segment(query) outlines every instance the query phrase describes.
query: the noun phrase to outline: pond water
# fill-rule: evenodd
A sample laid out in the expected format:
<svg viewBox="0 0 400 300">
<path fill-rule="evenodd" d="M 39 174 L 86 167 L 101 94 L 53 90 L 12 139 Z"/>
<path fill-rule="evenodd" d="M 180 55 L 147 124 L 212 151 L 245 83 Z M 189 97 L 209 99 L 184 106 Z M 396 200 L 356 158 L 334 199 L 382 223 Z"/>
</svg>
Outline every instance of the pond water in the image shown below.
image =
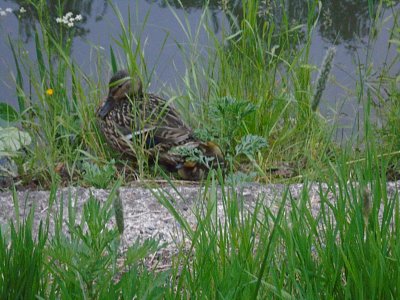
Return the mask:
<svg viewBox="0 0 400 300">
<path fill-rule="evenodd" d="M 319 66 L 328 47 L 335 44 L 337 49 L 334 67 L 332 73 L 334 79 L 325 90 L 321 110 L 324 115 L 331 119 L 333 115 L 339 116 L 343 130 L 337 134 L 353 132 L 357 125 L 356 117 L 360 105 L 348 91 L 354 91 L 357 66 L 358 61 L 365 65 L 372 61 L 376 71 L 392 61 L 396 54 L 395 46 L 388 47 L 390 28 L 394 25 L 393 12 L 400 8 L 400 4 L 384 9 L 384 18 L 387 19 L 374 44 L 369 43 L 371 23 L 367 0 L 325 0 L 319 24 L 313 35 L 310 57 L 311 63 Z M 155 67 L 155 73 L 150 90 L 158 91 L 169 85 L 179 85 L 180 79 L 184 74 L 185 68 L 177 43 L 187 43 L 187 38 L 175 15 L 183 21 L 186 13 L 191 27 L 196 29 L 203 11 L 201 0 L 183 0 L 183 9 L 177 0 L 148 0 L 144 1 L 115 1 L 125 21 L 130 8 L 132 14 L 138 16 L 139 25 L 148 16 L 143 34 L 146 39 L 145 53 L 148 69 Z M 97 76 L 92 55 L 93 46 L 100 46 L 108 57 L 109 46 L 115 44 L 114 39 L 118 38 L 119 30 L 118 20 L 111 6 L 104 0 L 64 1 L 68 11 L 82 15 L 82 20 L 76 23 L 77 29 L 72 48 L 73 57 L 89 75 Z M 1 101 L 16 105 L 15 86 L 12 76 L 16 71 L 8 41 L 8 36 L 14 40 L 20 37 L 33 60 L 35 51 L 33 26 L 38 22 L 28 11 L 23 13 L 19 12 L 21 5 L 25 1 L 0 0 L 0 77 Z M 211 27 L 218 34 L 222 26 L 228 26 L 226 17 L 220 5 L 226 4 L 237 18 L 241 18 L 241 1 L 219 1 L 211 0 L 209 8 L 212 22 Z M 306 24 L 307 18 L 307 1 L 298 0 L 294 1 L 287 0 L 285 8 L 289 17 Z M 207 45 L 207 35 L 203 32 L 199 37 L 200 43 Z M 399 74 L 400 66 L 393 66 L 391 74 Z M 160 49 L 168 32 L 168 40 L 160 54 Z M 11 8 L 13 12 L 7 12 L 5 8 Z M 261 5 L 269 1 L 260 1 Z"/>
</svg>

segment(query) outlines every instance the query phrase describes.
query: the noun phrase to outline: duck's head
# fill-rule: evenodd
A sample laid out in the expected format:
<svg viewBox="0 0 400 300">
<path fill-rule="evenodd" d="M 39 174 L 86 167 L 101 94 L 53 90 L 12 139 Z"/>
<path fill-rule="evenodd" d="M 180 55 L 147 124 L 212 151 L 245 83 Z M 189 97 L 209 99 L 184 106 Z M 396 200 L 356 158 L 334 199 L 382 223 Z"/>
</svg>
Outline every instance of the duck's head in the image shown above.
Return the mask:
<svg viewBox="0 0 400 300">
<path fill-rule="evenodd" d="M 109 82 L 109 92 L 106 100 L 98 112 L 98 115 L 103 118 L 114 108 L 115 104 L 119 101 L 125 100 L 129 98 L 131 99 L 142 96 L 142 83 L 139 76 L 131 77 L 127 70 L 120 70 L 114 74 L 111 78 Z"/>
</svg>

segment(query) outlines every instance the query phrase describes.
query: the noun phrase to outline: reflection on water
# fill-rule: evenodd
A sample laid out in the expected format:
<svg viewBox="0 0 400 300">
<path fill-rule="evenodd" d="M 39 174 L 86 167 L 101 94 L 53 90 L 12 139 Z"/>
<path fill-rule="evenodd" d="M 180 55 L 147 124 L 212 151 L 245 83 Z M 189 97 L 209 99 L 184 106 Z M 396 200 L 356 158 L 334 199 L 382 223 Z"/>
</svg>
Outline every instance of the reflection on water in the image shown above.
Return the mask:
<svg viewBox="0 0 400 300">
<path fill-rule="evenodd" d="M 218 17 L 218 13 L 222 11 L 229 11 L 231 15 L 235 17 L 237 20 L 241 20 L 242 16 L 242 0 L 210 0 L 208 6 L 208 10 L 210 11 L 212 24 L 215 32 L 219 31 L 221 19 Z M 184 9 L 187 13 L 191 13 L 194 10 L 202 10 L 204 6 L 204 1 L 202 0 L 146 0 L 147 2 L 152 3 L 157 3 L 158 6 L 162 8 L 172 7 L 176 9 Z"/>
<path fill-rule="evenodd" d="M 8 3 L 14 3 L 13 7 L 22 7 L 27 11 L 21 14 L 18 9 L 13 13 L 18 17 L 19 23 L 19 35 L 27 44 L 34 34 L 36 24 L 39 19 L 46 21 L 56 20 L 60 15 L 59 11 L 62 10 L 63 13 L 71 12 L 75 15 L 82 15 L 83 17 L 82 21 L 74 25 L 74 36 L 79 37 L 84 36 L 91 31 L 86 25 L 87 20 L 92 17 L 93 10 L 98 12 L 94 18 L 98 21 L 101 21 L 107 10 L 108 5 L 106 0 L 102 1 L 84 0 L 75 0 L 47 1 L 45 9 L 38 9 L 33 6 L 33 4 L 28 4 L 23 0 L 5 0 L 3 5 L 7 7 Z M 48 27 L 53 31 L 52 33 L 56 38 L 60 36 L 59 28 L 58 26 Z M 43 15 L 40 16 L 36 13 L 42 11 Z M 96 2 L 96 7 L 94 8 L 93 2 Z M 34 4 L 39 6 L 41 4 Z M 100 10 L 98 13 L 99 6 Z"/>
<path fill-rule="evenodd" d="M 2 96 L 8 99 L 13 99 L 15 90 L 10 73 L 15 73 L 10 49 L 6 39 L 8 34 L 13 39 L 22 38 L 30 52 L 34 53 L 34 33 L 38 18 L 57 25 L 51 27 L 53 36 L 62 40 L 71 38 L 73 56 L 84 70 L 92 70 L 93 66 L 89 58 L 92 45 L 96 45 L 105 49 L 114 44 L 119 32 L 116 17 L 107 0 L 72 0 L 47 1 L 47 9 L 43 10 L 45 14 L 38 16 L 33 7 L 26 6 L 26 0 L 0 0 L 0 8 L 10 7 L 14 10 L 13 14 L 0 18 L 0 50 L 2 54 L 0 61 L 0 88 L 5 91 Z M 369 0 L 325 0 L 323 4 L 316 29 L 313 35 L 310 53 L 311 63 L 320 64 L 326 48 L 333 44 L 337 46 L 336 66 L 332 71 L 339 85 L 329 86 L 324 94 L 330 106 L 334 107 L 347 96 L 339 84 L 354 89 L 354 53 L 362 61 L 366 55 L 365 44 L 371 28 L 371 13 L 375 13 L 376 7 L 368 7 Z M 204 0 L 147 0 L 145 1 L 114 1 L 126 21 L 129 8 L 133 15 L 139 15 L 139 21 L 144 22 L 147 13 L 150 12 L 144 33 L 147 40 L 146 57 L 147 63 L 157 71 L 155 87 L 159 88 L 167 84 L 176 84 L 184 73 L 185 69 L 176 44 L 187 42 L 187 38 L 175 16 L 170 10 L 172 6 L 179 18 L 183 18 L 187 13 L 191 28 L 196 28 L 203 9 Z M 260 0 L 259 5 L 259 18 L 273 18 L 274 24 L 280 24 L 283 15 L 287 16 L 289 24 L 307 24 L 310 1 L 304 0 L 290 0 L 286 1 Z M 218 33 L 222 25 L 228 26 L 242 21 L 242 0 L 209 0 L 210 17 L 214 31 Z M 387 42 L 390 37 L 387 31 L 383 30 L 378 37 L 373 59 L 375 68 L 384 63 L 381 57 L 386 56 Z M 61 27 L 54 20 L 60 16 L 58 2 L 61 6 L 63 14 L 70 12 L 82 15 L 82 20 L 76 23 L 72 31 Z M 161 45 L 167 31 L 171 34 L 160 55 Z M 346 102 L 343 110 L 352 118 L 352 108 Z M 383 15 L 390 16 L 392 9 L 398 9 L 400 5 L 396 4 L 395 8 L 387 8 Z M 200 37 L 200 43 L 207 43 L 207 36 L 204 32 Z M 17 10 L 23 5 L 27 13 L 21 14 Z M 227 18 L 226 10 L 230 12 Z M 159 54 L 161 59 L 155 59 Z"/>
<path fill-rule="evenodd" d="M 348 43 L 349 45 L 358 43 L 360 37 L 367 36 L 371 25 L 368 4 L 368 0 L 331 0 L 323 2 L 318 29 L 321 36 L 329 41 L 333 44 Z M 275 23 L 279 24 L 284 10 L 289 18 L 289 22 L 299 24 L 303 24 L 307 23 L 308 13 L 308 6 L 311 2 L 307 0 L 292 0 L 286 1 L 284 5 L 271 0 L 260 1 L 259 8 L 259 17 L 274 17 Z M 213 15 L 222 10 L 230 11 L 237 19 L 240 22 L 242 18 L 242 1 L 238 0 L 233 1 L 225 0 L 209 1 L 209 8 Z M 201 9 L 205 2 L 201 0 L 193 1 L 188 0 L 184 1 L 174 0 L 146 0 L 147 2 L 156 3 L 161 7 L 171 6 L 177 9 L 184 9 L 190 13 L 191 9 Z M 215 20 L 214 28 L 218 28 L 219 26 L 217 17 Z M 371 9 L 375 11 L 377 3 Z"/>
<path fill-rule="evenodd" d="M 324 1 L 321 11 L 318 29 L 321 36 L 333 44 L 338 44 L 345 43 L 349 45 L 356 45 L 362 37 L 368 35 L 370 29 L 371 21 L 368 5 L 368 0 L 356 0 L 352 1 L 336 0 Z M 75 27 L 74 35 L 79 36 L 87 35 L 91 29 L 85 24 L 87 19 L 93 18 L 97 21 L 102 21 L 104 17 L 108 12 L 109 5 L 107 0 L 60 0 L 60 7 L 57 1 L 47 1 L 48 10 L 46 10 L 46 18 L 55 19 L 59 16 L 59 10 L 61 6 L 63 12 L 70 12 L 83 15 L 83 22 Z M 305 0 L 297 0 L 286 1 L 284 6 L 271 0 L 260 1 L 259 10 L 259 17 L 268 17 L 273 16 L 275 22 L 279 24 L 284 9 L 291 23 L 302 24 L 307 23 L 309 1 Z M 36 12 L 37 10 L 30 6 L 23 0 L 2 0 L 0 4 L 6 7 L 8 3 L 12 3 L 18 7 L 23 7 L 28 11 L 23 14 L 15 13 L 19 18 L 19 31 L 24 38 L 25 42 L 28 42 L 33 33 L 34 27 L 38 19 Z M 225 0 L 210 0 L 208 8 L 211 14 L 215 31 L 219 30 L 221 19 L 218 15 L 221 11 L 228 11 L 239 23 L 242 18 L 242 1 L 238 0 L 233 1 Z M 158 7 L 166 9 L 172 7 L 179 10 L 181 9 L 190 14 L 203 9 L 204 5 L 204 0 L 145 0 L 151 4 L 155 3 Z M 371 9 L 374 11 L 375 7 Z"/>
<path fill-rule="evenodd" d="M 368 10 L 368 5 L 367 1 L 353 1 L 334 0 L 326 2 L 324 9 L 321 15 L 321 20 L 319 28 L 319 31 L 322 37 L 328 40 L 333 44 L 340 44 L 344 43 L 349 46 L 355 46 L 360 42 L 360 38 L 367 36 L 369 33 L 371 22 Z"/>
</svg>

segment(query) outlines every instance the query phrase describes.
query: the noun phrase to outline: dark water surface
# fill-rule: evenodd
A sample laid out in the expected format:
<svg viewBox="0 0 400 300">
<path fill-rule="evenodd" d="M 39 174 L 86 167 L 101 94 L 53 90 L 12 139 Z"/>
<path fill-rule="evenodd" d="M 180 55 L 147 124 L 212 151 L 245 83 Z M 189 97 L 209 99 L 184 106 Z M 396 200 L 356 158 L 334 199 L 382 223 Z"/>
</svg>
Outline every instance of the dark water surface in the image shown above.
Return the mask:
<svg viewBox="0 0 400 300">
<path fill-rule="evenodd" d="M 395 46 L 388 47 L 390 31 L 394 23 L 393 12 L 400 8 L 400 4 L 384 9 L 384 18 L 387 19 L 375 42 L 371 44 L 369 41 L 371 26 L 370 14 L 367 1 L 325 0 L 323 6 L 318 26 L 313 35 L 310 57 L 310 62 L 319 66 L 328 47 L 334 44 L 337 49 L 334 67 L 332 73 L 334 79 L 325 90 L 321 111 L 327 118 L 340 117 L 339 123 L 345 128 L 344 132 L 353 132 L 357 125 L 356 118 L 361 106 L 350 91 L 354 92 L 358 63 L 366 64 L 373 62 L 374 69 L 378 71 L 392 61 L 396 54 Z M 147 0 L 145 1 L 114 1 L 121 12 L 124 19 L 128 20 L 128 6 L 132 15 L 139 15 L 139 24 L 144 22 L 148 12 L 149 14 L 142 37 L 146 39 L 145 48 L 146 63 L 149 69 L 156 67 L 150 90 L 158 91 L 170 85 L 174 86 L 179 84 L 186 70 L 177 43 L 187 46 L 188 39 L 171 10 L 171 6 L 181 21 L 187 13 L 191 28 L 196 28 L 203 12 L 202 0 L 182 1 L 184 8 L 175 0 Z M 97 76 L 95 56 L 92 51 L 96 46 L 109 58 L 109 46 L 114 45 L 120 31 L 118 20 L 112 8 L 103 0 L 83 0 L 81 1 L 65 1 L 68 11 L 82 15 L 82 20 L 75 24 L 76 31 L 72 51 L 73 57 L 89 76 Z M 37 22 L 28 11 L 22 14 L 18 11 L 24 1 L 0 0 L 0 101 L 16 105 L 15 86 L 12 77 L 15 72 L 15 66 L 8 42 L 8 35 L 14 40 L 21 38 L 30 57 L 35 60 L 34 32 L 33 27 Z M 221 7 L 225 2 L 237 18 L 241 18 L 241 0 L 228 1 L 210 1 L 211 28 L 218 34 L 223 26 L 228 27 L 227 19 Z M 297 1 L 286 1 L 285 9 L 292 20 L 305 24 L 307 20 L 307 1 L 295 0 Z M 207 35 L 203 31 L 198 39 L 201 44 L 207 47 Z M 268 7 L 262 5 L 270 1 L 260 1 L 260 12 L 268 13 Z M 400 66 L 392 66 L 391 75 L 399 74 Z M 169 37 L 161 53 L 160 49 L 168 32 Z M 2 13 L 7 8 L 11 8 L 13 12 Z M 59 1 L 48 1 L 49 5 Z M 59 15 L 54 11 L 54 19 Z"/>
</svg>

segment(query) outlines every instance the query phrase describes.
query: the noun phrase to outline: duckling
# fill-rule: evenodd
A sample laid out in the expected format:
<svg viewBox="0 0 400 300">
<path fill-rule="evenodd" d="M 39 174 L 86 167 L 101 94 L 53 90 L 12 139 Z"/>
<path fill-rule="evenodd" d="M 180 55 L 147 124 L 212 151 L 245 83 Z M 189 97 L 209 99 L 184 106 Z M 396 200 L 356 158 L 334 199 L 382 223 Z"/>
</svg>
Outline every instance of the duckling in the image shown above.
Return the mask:
<svg viewBox="0 0 400 300">
<path fill-rule="evenodd" d="M 151 161 L 156 162 L 171 172 L 177 172 L 184 180 L 200 180 L 207 173 L 210 168 L 217 168 L 223 164 L 223 155 L 219 147 L 211 142 L 203 142 L 194 137 L 192 129 L 184 123 L 177 111 L 163 99 L 153 94 L 143 94 L 142 82 L 138 76 L 132 78 L 126 70 L 120 70 L 111 77 L 109 84 L 109 92 L 107 98 L 98 109 L 96 113 L 101 130 L 111 147 L 134 161 L 137 157 L 134 145 L 141 145 Z M 197 150 L 211 162 L 207 167 L 199 162 L 189 161 L 187 156 L 172 150 L 178 147 L 185 147 Z"/>
<path fill-rule="evenodd" d="M 209 141 L 205 143 L 203 142 L 197 142 L 196 149 L 200 149 L 200 155 L 204 158 L 206 158 L 204 162 L 195 161 L 188 157 L 185 157 L 184 163 L 177 166 L 177 171 L 179 175 L 182 179 L 188 180 L 195 181 L 201 180 L 206 175 L 210 169 L 216 169 L 219 167 L 223 170 L 225 166 L 224 159 L 222 152 L 218 146 L 214 143 Z M 187 147 L 188 145 L 186 144 L 182 147 Z"/>
</svg>

